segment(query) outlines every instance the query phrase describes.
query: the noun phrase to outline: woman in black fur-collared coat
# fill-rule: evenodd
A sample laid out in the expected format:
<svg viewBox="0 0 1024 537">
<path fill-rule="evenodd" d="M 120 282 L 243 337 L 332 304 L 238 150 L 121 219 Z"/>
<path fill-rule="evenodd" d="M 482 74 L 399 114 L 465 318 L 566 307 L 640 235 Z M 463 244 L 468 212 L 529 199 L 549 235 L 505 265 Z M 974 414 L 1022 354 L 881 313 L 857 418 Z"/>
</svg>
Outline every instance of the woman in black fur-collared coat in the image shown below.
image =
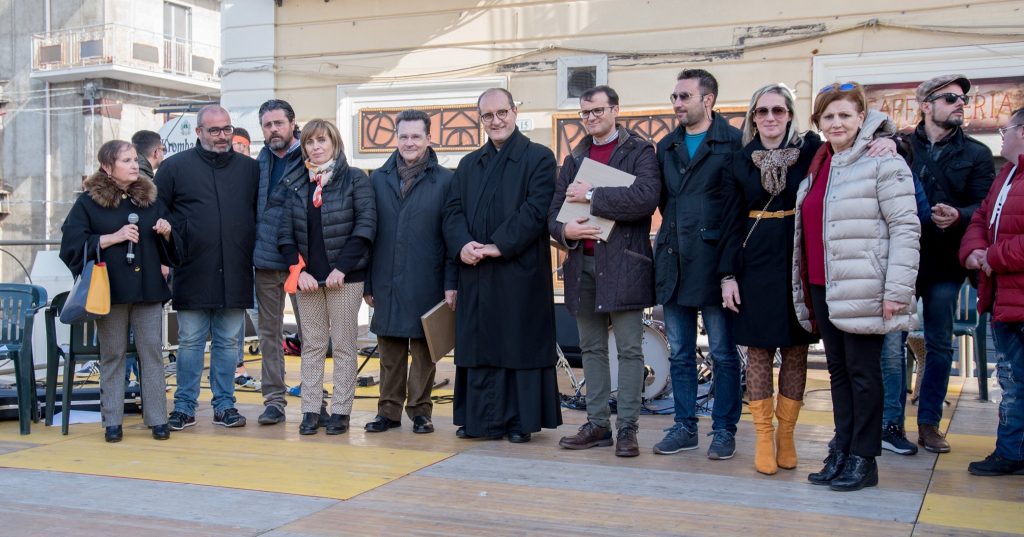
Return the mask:
<svg viewBox="0 0 1024 537">
<path fill-rule="evenodd" d="M 104 144 L 98 154 L 99 170 L 83 182 L 84 192 L 79 196 L 63 224 L 60 257 L 76 277 L 80 275 L 87 261 L 95 258 L 98 249 L 99 260 L 106 264 L 110 280 L 111 312 L 97 321 L 100 350 L 101 411 L 106 441 L 113 442 L 121 441 L 124 394 L 124 363 L 130 325 L 140 361 L 144 420 L 158 441 L 169 438 L 162 350 L 162 306 L 171 296 L 160 269 L 161 264 L 175 267 L 178 262 L 170 225 L 164 218 L 164 209 L 157 199 L 157 189 L 152 181 L 140 175 L 134 147 L 129 142 L 114 140 Z M 131 213 L 139 217 L 136 224 L 128 223 Z M 129 243 L 134 257 L 129 256 Z"/>
</svg>

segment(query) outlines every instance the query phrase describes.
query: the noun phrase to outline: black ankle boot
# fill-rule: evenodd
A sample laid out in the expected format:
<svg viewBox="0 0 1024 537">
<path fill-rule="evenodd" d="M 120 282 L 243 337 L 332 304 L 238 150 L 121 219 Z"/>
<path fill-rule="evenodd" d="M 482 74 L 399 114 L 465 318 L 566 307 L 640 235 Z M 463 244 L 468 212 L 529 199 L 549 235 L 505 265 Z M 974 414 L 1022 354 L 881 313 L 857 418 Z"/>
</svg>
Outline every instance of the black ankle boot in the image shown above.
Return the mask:
<svg viewBox="0 0 1024 537">
<path fill-rule="evenodd" d="M 303 418 L 300 424 L 299 431 L 301 435 L 311 435 L 316 433 L 320 426 L 320 414 L 317 412 L 308 412 L 303 414 Z"/>
<path fill-rule="evenodd" d="M 331 435 L 335 435 L 342 434 L 348 431 L 350 423 L 350 415 L 331 414 L 326 426 L 326 434 Z"/>
<path fill-rule="evenodd" d="M 851 454 L 841 474 L 830 482 L 830 489 L 837 491 L 855 491 L 867 487 L 877 486 L 878 482 L 878 473 L 875 458 L 871 457 L 862 457 L 857 455 Z"/>
<path fill-rule="evenodd" d="M 847 462 L 848 454 L 832 449 L 824 461 L 824 466 L 819 472 L 813 473 L 808 475 L 808 479 L 812 484 L 821 485 L 828 485 L 834 479 L 839 476 Z"/>
<path fill-rule="evenodd" d="M 120 442 L 123 437 L 123 432 L 121 424 L 116 426 L 107 426 L 105 429 L 105 441 L 109 443 L 113 443 Z"/>
</svg>

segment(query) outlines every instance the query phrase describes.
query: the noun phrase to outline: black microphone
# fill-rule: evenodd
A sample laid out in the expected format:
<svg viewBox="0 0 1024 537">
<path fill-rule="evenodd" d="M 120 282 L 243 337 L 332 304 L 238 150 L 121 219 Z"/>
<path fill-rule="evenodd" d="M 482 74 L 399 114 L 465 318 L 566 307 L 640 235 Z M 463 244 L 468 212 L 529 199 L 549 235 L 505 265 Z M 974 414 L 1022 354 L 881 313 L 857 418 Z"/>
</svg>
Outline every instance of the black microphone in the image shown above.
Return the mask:
<svg viewBox="0 0 1024 537">
<path fill-rule="evenodd" d="M 134 248 L 134 242 L 129 241 L 126 257 L 127 264 L 132 265 L 134 264 L 135 257 Z M 128 223 L 133 225 L 137 224 L 139 220 L 139 216 L 135 213 L 130 213 L 128 216 Z"/>
</svg>

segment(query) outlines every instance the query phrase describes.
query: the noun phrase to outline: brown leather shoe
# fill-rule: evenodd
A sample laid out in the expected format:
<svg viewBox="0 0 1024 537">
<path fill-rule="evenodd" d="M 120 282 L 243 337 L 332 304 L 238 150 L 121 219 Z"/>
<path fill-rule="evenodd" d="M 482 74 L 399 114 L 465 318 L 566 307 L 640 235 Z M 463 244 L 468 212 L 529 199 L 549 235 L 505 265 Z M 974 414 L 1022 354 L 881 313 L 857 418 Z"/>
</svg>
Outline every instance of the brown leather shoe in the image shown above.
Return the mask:
<svg viewBox="0 0 1024 537">
<path fill-rule="evenodd" d="M 935 425 L 923 424 L 919 424 L 919 431 L 918 444 L 924 447 L 925 450 L 935 453 L 948 453 L 951 449 L 949 444 Z"/>
<path fill-rule="evenodd" d="M 615 455 L 619 457 L 635 457 L 639 455 L 639 449 L 637 439 L 637 430 L 635 426 L 624 426 L 618 430 L 616 442 L 616 446 Z"/>
<path fill-rule="evenodd" d="M 567 449 L 580 450 L 595 447 L 604 447 L 611 446 L 613 443 L 611 432 L 609 428 L 602 427 L 588 421 L 580 427 L 576 435 L 563 437 L 559 442 L 560 446 Z"/>
</svg>

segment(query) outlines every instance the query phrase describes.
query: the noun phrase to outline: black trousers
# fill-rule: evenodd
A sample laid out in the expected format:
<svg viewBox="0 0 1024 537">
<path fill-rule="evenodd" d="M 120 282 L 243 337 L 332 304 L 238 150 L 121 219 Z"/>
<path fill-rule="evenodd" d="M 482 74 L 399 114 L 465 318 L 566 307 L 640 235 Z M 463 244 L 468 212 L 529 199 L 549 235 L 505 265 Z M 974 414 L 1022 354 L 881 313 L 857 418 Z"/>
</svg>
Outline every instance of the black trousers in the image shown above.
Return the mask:
<svg viewBox="0 0 1024 537">
<path fill-rule="evenodd" d="M 824 344 L 830 379 L 836 437 L 836 449 L 863 457 L 875 457 L 881 454 L 881 441 L 883 402 L 883 382 L 881 370 L 881 352 L 884 335 L 847 333 L 834 326 L 829 319 L 829 312 L 825 297 L 825 287 L 810 285 L 810 292 L 815 318 Z"/>
</svg>

